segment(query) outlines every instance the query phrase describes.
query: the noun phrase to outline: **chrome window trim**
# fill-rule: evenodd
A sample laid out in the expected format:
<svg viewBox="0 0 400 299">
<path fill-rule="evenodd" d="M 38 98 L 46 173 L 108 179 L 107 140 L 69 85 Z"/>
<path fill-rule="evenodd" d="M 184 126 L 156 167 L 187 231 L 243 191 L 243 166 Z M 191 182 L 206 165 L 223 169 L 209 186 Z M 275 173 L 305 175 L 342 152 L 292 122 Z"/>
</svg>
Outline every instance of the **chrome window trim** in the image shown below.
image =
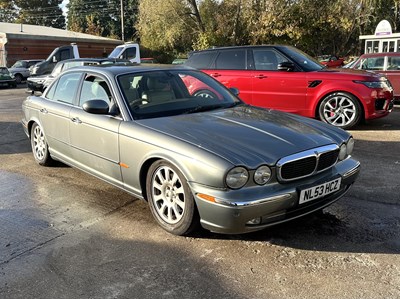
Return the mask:
<svg viewBox="0 0 400 299">
<path fill-rule="evenodd" d="M 321 170 L 317 171 L 320 156 L 325 153 L 337 150 L 340 148 L 337 144 L 332 144 L 328 145 L 301 152 L 281 158 L 276 164 L 277 170 L 277 176 L 279 181 L 284 182 L 288 182 L 296 180 L 303 178 L 308 177 L 317 173 L 319 173 L 331 167 L 337 163 L 337 161 L 330 166 Z M 282 178 L 281 173 L 282 168 L 285 164 L 293 162 L 304 159 L 311 157 L 316 157 L 316 164 L 314 170 L 309 174 L 291 179 L 286 179 Z"/>
</svg>

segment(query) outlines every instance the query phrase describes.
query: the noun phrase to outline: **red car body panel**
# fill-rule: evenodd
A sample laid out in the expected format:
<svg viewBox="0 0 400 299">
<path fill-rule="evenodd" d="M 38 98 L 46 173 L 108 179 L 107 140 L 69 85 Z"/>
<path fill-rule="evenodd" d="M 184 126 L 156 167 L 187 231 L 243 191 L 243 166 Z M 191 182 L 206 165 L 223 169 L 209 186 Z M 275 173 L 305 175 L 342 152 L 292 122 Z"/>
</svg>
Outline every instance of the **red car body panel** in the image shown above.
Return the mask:
<svg viewBox="0 0 400 299">
<path fill-rule="evenodd" d="M 232 70 L 204 70 L 202 71 L 210 75 L 229 88 L 234 87 L 240 90 L 240 98 L 248 104 L 294 113 L 308 117 L 315 118 L 318 105 L 321 99 L 327 95 L 338 91 L 347 92 L 359 99 L 363 107 L 365 119 L 372 119 L 382 117 L 387 115 L 389 111 L 385 109 L 375 110 L 375 99 L 388 99 L 387 103 L 391 102 L 393 92 L 389 89 L 384 90 L 376 89 L 371 89 L 359 83 L 353 82 L 366 80 L 365 72 L 338 69 L 314 72 L 295 72 Z M 316 87 L 312 88 L 308 87 L 309 83 L 318 80 L 323 81 Z"/>
<path fill-rule="evenodd" d="M 353 69 L 359 69 L 373 71 L 384 75 L 388 78 L 391 83 L 393 87 L 394 93 L 394 97 L 398 100 L 400 100 L 400 53 L 396 52 L 391 52 L 389 53 L 375 53 L 365 54 L 361 55 L 355 63 L 350 67 Z M 373 63 L 376 62 L 377 64 Z"/>
<path fill-rule="evenodd" d="M 356 81 L 367 82 L 378 82 L 385 79 L 382 75 L 369 72 L 337 68 L 324 70 L 321 66 L 317 71 L 309 71 L 302 69 L 302 65 L 293 59 L 294 69 L 289 71 L 285 70 L 256 70 L 250 57 L 252 49 L 271 49 L 276 52 L 281 51 L 280 55 L 286 55 L 281 49 L 287 46 L 245 46 L 235 48 L 245 48 L 247 52 L 247 64 L 246 69 L 219 69 L 214 67 L 219 55 L 207 57 L 208 67 L 197 67 L 199 59 L 191 64 L 191 57 L 189 57 L 187 65 L 198 68 L 213 77 L 228 88 L 235 87 L 240 91 L 239 97 L 245 102 L 252 105 L 281 110 L 313 118 L 318 118 L 318 111 L 319 105 L 326 96 L 339 92 L 345 92 L 354 96 L 359 102 L 362 107 L 363 118 L 367 120 L 386 116 L 390 113 L 393 106 L 393 89 L 389 86 L 381 88 L 371 88 Z M 198 52 L 209 52 L 218 51 L 222 52 L 224 48 L 220 48 Z M 196 90 L 196 86 L 192 86 L 193 90 Z M 288 54 L 288 60 L 292 58 Z M 315 65 L 319 64 L 314 61 Z"/>
</svg>

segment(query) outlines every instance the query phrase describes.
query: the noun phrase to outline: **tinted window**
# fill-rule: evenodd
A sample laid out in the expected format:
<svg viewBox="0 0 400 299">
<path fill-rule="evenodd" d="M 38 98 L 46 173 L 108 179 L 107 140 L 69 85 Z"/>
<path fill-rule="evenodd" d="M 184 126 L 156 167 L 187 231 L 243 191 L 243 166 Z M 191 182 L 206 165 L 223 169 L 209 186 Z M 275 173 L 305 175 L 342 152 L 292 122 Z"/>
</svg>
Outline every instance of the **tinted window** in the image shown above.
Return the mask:
<svg viewBox="0 0 400 299">
<path fill-rule="evenodd" d="M 65 60 L 71 58 L 70 55 L 70 50 L 62 50 L 60 54 L 60 61 Z"/>
<path fill-rule="evenodd" d="M 201 53 L 193 53 L 185 63 L 185 65 L 191 66 L 191 67 L 199 69 L 208 69 L 214 58 L 216 54 L 216 52 L 203 52 Z"/>
<path fill-rule="evenodd" d="M 400 70 L 400 56 L 396 57 L 388 57 L 388 63 L 387 70 Z"/>
<path fill-rule="evenodd" d="M 254 61 L 256 70 L 277 70 L 278 64 L 282 62 L 287 61 L 287 59 L 285 58 L 280 54 L 272 49 L 254 49 L 253 52 Z"/>
<path fill-rule="evenodd" d="M 241 70 L 245 69 L 246 61 L 245 49 L 237 49 L 233 50 L 229 50 L 221 51 L 218 56 L 216 60 L 215 65 L 217 69 L 224 69 Z"/>
<path fill-rule="evenodd" d="M 279 50 L 282 52 L 292 60 L 298 64 L 304 71 L 315 71 L 320 70 L 325 67 L 321 65 L 316 61 L 316 60 L 307 54 L 295 48 L 290 46 L 285 46 L 287 47 L 279 47 Z"/>
<path fill-rule="evenodd" d="M 54 93 L 53 100 L 71 104 L 73 104 L 75 95 L 77 88 L 79 82 L 80 74 L 74 73 L 70 74 L 67 74 L 63 76 L 60 77 L 56 85 L 57 85 L 55 90 Z"/>
<path fill-rule="evenodd" d="M 136 48 L 127 48 L 124 53 L 124 58 L 130 60 L 130 59 L 134 59 L 136 56 Z"/>
</svg>

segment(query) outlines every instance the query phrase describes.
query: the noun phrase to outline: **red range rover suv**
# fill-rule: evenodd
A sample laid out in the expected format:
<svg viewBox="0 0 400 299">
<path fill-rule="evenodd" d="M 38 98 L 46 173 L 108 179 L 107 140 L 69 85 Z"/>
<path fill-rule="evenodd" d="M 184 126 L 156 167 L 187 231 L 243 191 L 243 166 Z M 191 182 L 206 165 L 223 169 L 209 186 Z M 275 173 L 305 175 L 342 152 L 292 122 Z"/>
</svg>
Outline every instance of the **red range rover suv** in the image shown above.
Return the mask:
<svg viewBox="0 0 400 299">
<path fill-rule="evenodd" d="M 199 69 L 210 75 L 229 88 L 234 87 L 239 90 L 241 99 L 252 105 L 276 109 L 322 120 L 335 126 L 347 129 L 364 120 L 387 116 L 393 108 L 393 88 L 385 76 L 368 72 L 345 69 L 327 69 L 305 53 L 291 46 L 272 45 L 270 46 L 246 46 L 215 48 L 191 53 L 185 65 Z M 201 85 L 193 88 L 201 89 Z"/>
</svg>

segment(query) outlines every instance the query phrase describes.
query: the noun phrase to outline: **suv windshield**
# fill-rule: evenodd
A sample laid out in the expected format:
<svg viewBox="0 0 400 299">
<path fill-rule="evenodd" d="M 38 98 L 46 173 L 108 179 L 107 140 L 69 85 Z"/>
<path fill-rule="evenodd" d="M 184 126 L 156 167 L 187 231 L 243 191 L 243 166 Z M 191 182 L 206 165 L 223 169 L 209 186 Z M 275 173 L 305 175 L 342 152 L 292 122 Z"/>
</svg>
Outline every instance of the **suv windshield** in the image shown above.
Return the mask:
<svg viewBox="0 0 400 299">
<path fill-rule="evenodd" d="M 305 71 L 317 71 L 326 68 L 322 65 L 316 60 L 307 54 L 303 52 L 302 51 L 290 46 L 285 46 L 287 47 L 279 47 L 279 50 L 283 52 L 288 57 L 293 60 L 300 65 L 301 68 Z"/>
<path fill-rule="evenodd" d="M 160 117 L 203 112 L 218 109 L 232 107 L 242 103 L 236 96 L 213 79 L 201 72 L 184 70 L 170 70 L 166 71 L 153 71 L 149 72 L 125 74 L 118 77 L 118 83 L 128 107 L 134 119 L 156 118 Z"/>
</svg>

